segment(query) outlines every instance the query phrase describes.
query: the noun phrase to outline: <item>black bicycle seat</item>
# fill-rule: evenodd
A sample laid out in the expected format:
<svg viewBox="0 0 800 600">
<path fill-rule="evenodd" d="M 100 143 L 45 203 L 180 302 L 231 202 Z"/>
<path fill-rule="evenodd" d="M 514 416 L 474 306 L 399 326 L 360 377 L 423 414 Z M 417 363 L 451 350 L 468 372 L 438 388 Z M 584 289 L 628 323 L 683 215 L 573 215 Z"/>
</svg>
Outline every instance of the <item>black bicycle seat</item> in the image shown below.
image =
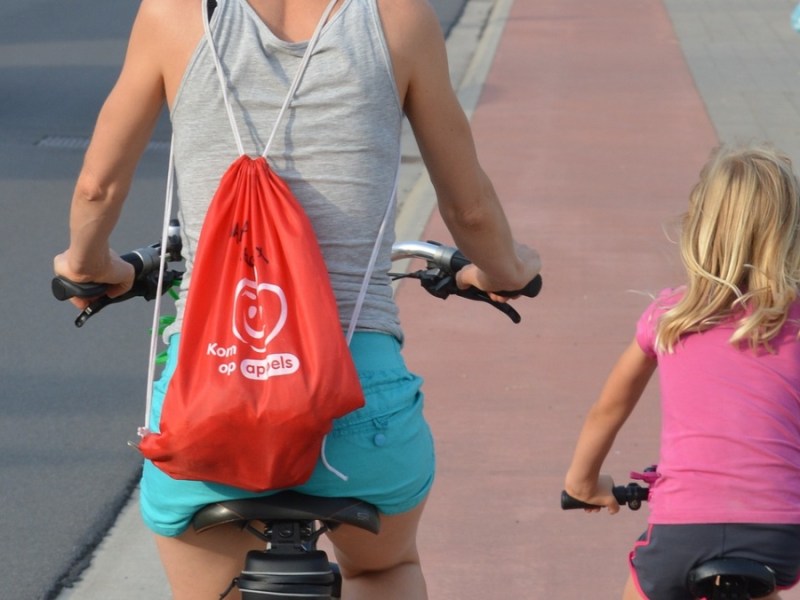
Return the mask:
<svg viewBox="0 0 800 600">
<path fill-rule="evenodd" d="M 750 597 L 761 597 L 766 596 L 773 592 L 776 584 L 774 571 L 769 567 L 756 561 L 748 559 L 731 557 L 711 560 L 701 564 L 690 572 L 688 578 L 688 585 L 691 592 L 695 597 L 712 597 L 713 590 L 717 583 L 718 577 L 726 577 L 736 579 L 742 582 Z"/>
<path fill-rule="evenodd" d="M 381 526 L 377 509 L 370 504 L 353 498 L 332 498 L 312 496 L 291 491 L 287 491 L 257 498 L 227 501 L 210 504 L 198 511 L 192 519 L 193 528 L 198 532 L 227 523 L 245 523 L 251 521 L 320 521 L 326 523 L 351 525 L 377 534 Z"/>
</svg>

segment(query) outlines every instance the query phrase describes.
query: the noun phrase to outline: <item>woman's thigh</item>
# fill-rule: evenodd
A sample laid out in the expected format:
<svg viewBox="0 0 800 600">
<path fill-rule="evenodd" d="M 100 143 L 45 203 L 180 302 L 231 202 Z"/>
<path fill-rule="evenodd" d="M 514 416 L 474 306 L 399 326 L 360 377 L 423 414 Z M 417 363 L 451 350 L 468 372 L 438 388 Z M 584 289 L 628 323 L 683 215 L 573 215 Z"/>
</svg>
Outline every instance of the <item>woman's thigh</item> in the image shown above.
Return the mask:
<svg viewBox="0 0 800 600">
<path fill-rule="evenodd" d="M 419 556 L 416 543 L 418 526 L 424 509 L 424 501 L 407 512 L 395 515 L 381 515 L 381 530 L 377 535 L 354 527 L 343 526 L 327 534 L 333 545 L 338 563 L 347 578 L 365 572 L 385 571 L 402 564 L 419 564 Z"/>
</svg>

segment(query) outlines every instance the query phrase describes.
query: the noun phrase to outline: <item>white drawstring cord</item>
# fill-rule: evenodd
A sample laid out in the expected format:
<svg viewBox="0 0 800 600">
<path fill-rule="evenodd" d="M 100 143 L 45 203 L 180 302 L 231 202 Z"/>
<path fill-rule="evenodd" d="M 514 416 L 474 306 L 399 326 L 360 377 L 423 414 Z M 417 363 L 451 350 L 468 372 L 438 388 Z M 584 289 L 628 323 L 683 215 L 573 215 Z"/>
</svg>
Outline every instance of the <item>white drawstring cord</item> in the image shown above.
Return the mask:
<svg viewBox="0 0 800 600">
<path fill-rule="evenodd" d="M 327 434 L 323 437 L 322 444 L 320 454 L 323 464 L 329 472 L 338 477 L 344 481 L 348 481 L 349 477 L 335 468 L 328 462 L 326 454 L 326 444 L 328 436 Z"/>
<path fill-rule="evenodd" d="M 395 203 L 399 180 L 400 164 L 398 161 L 395 180 L 388 205 L 377 235 L 367 267 L 366 274 L 363 280 L 355 305 L 354 311 L 349 324 L 346 336 L 346 340 L 349 347 L 357 324 L 358 317 L 368 290 L 368 286 L 373 272 L 379 251 L 391 213 Z"/>
<path fill-rule="evenodd" d="M 392 193 L 372 251 L 368 265 L 348 328 L 346 336 L 346 341 L 349 347 L 354 334 L 359 314 L 360 314 L 367 291 L 370 279 L 373 272 L 379 251 L 391 213 L 395 203 L 399 179 L 400 164 L 399 161 Z M 323 439 L 321 454 L 321 458 L 325 467 L 332 473 L 346 482 L 348 477 L 330 465 L 328 461 L 325 453 L 327 434 Z"/>
<path fill-rule="evenodd" d="M 146 404 L 144 424 L 137 432 L 141 439 L 150 432 L 150 424 L 154 382 L 155 378 L 156 358 L 159 333 L 159 320 L 168 241 L 169 223 L 172 210 L 174 193 L 174 137 L 170 145 L 169 163 L 166 187 L 167 188 L 165 202 L 164 220 L 161 240 L 159 273 L 154 306 L 148 365 L 146 396 Z"/>
<path fill-rule="evenodd" d="M 227 92 L 227 83 L 225 79 L 221 63 L 211 34 L 210 27 L 207 2 L 203 0 L 202 5 L 204 30 L 211 54 L 215 64 L 215 68 L 220 84 L 223 100 L 240 157 L 245 154 L 244 147 L 240 136 L 231 105 L 228 99 Z"/>
</svg>

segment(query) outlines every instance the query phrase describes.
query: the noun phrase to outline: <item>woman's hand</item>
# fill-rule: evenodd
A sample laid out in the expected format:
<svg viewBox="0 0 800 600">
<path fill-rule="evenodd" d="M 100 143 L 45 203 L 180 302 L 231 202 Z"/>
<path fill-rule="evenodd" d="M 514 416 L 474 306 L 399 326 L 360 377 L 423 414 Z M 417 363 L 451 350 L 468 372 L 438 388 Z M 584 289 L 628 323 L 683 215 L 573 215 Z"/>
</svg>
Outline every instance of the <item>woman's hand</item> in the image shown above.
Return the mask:
<svg viewBox="0 0 800 600">
<path fill-rule="evenodd" d="M 116 253 L 110 252 L 108 258 L 103 265 L 91 274 L 77 270 L 72 266 L 70 252 L 68 250 L 54 257 L 53 266 L 55 274 L 77 283 L 101 283 L 107 286 L 106 295 L 111 298 L 115 298 L 127 292 L 133 285 L 135 274 L 133 266 L 119 257 Z M 82 310 L 89 306 L 98 297 L 74 297 L 69 300 L 73 305 Z"/>
<path fill-rule="evenodd" d="M 514 242 L 518 262 L 516 284 L 501 286 L 494 282 L 484 271 L 474 264 L 468 264 L 456 273 L 456 283 L 460 289 L 465 289 L 471 286 L 485 291 L 494 302 L 504 303 L 519 296 L 512 296 L 500 295 L 492 292 L 505 291 L 515 291 L 523 288 L 534 279 L 541 269 L 541 260 L 537 251 L 523 244 Z"/>
</svg>

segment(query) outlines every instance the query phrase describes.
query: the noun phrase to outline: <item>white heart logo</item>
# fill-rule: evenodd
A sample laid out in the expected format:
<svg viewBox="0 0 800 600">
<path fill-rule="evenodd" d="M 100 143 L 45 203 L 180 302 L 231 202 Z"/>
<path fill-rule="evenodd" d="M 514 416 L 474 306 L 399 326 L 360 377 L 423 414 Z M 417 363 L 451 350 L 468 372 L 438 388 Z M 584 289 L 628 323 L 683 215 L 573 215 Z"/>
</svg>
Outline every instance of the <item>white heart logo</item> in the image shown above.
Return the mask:
<svg viewBox="0 0 800 600">
<path fill-rule="evenodd" d="M 235 289 L 232 322 L 233 333 L 241 341 L 249 345 L 255 352 L 264 353 L 270 341 L 275 338 L 285 324 L 287 317 L 287 303 L 285 295 L 282 289 L 275 285 L 267 283 L 260 283 L 245 278 L 240 280 Z M 276 297 L 279 304 L 276 308 Z M 276 320 L 275 312 L 279 313 Z"/>
</svg>

